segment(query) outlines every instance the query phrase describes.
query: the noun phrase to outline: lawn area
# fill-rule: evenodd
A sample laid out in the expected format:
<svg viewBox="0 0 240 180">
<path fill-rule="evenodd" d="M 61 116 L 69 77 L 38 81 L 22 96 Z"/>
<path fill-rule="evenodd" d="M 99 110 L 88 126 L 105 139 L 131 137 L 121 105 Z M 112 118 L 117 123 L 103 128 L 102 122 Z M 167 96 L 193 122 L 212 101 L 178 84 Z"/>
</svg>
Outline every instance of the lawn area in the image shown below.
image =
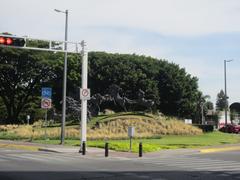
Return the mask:
<svg viewBox="0 0 240 180">
<path fill-rule="evenodd" d="M 190 148 L 194 148 L 203 146 L 207 146 L 225 144 L 229 144 L 240 143 L 240 136 L 236 134 L 230 134 L 218 132 L 214 132 L 212 133 L 207 133 L 200 135 L 183 136 L 177 135 L 171 135 L 161 136 L 161 138 L 151 139 L 134 139 L 133 142 L 132 151 L 134 152 L 138 152 L 138 146 L 139 142 L 142 142 L 143 146 L 143 151 L 146 152 L 151 152 L 158 151 L 163 149 L 167 149 Z M 129 140 L 109 140 L 109 148 L 113 150 L 120 151 L 129 151 Z M 104 148 L 105 141 L 104 143 L 103 139 L 102 141 L 98 140 L 99 141 L 89 141 L 87 142 L 87 146 L 92 147 L 97 147 Z M 80 142 L 80 140 L 72 140 L 66 139 L 64 144 L 68 145 L 79 146 Z M 35 140 L 34 142 L 53 144 L 59 144 L 60 140 Z"/>
</svg>

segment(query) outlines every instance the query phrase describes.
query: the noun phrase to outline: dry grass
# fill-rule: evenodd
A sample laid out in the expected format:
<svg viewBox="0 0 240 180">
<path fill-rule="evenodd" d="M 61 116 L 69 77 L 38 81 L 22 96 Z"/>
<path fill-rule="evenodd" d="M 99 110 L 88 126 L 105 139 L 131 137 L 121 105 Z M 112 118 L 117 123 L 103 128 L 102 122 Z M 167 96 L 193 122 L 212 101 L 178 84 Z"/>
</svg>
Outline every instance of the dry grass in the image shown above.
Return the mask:
<svg viewBox="0 0 240 180">
<path fill-rule="evenodd" d="M 198 135 L 202 133 L 202 130 L 199 129 L 190 125 L 187 125 L 183 123 L 183 122 L 173 118 L 170 120 L 158 119 L 144 118 L 140 117 L 142 118 L 136 118 L 126 119 L 128 118 L 112 120 L 106 123 L 100 123 L 98 128 L 90 129 L 90 130 L 88 138 L 91 139 L 102 139 L 108 137 L 106 138 L 113 139 L 123 139 L 127 138 L 127 135 L 128 127 L 131 126 L 135 127 L 135 137 L 138 138 L 147 138 L 154 137 L 162 135 Z"/>
<path fill-rule="evenodd" d="M 176 119 L 163 116 L 159 117 L 139 116 L 120 116 L 108 121 L 100 122 L 95 126 L 88 128 L 88 139 L 124 139 L 128 138 L 127 136 L 128 126 L 135 126 L 135 138 L 148 138 L 155 137 L 163 135 L 198 135 L 202 133 L 202 130 L 199 129 L 190 125 L 185 124 L 181 121 Z M 55 139 L 59 139 L 60 135 L 60 127 L 42 128 L 42 122 L 36 122 L 33 126 L 27 125 L 19 125 L 21 126 L 14 125 L 0 126 L 0 131 L 11 133 L 20 138 L 41 139 L 45 137 L 45 129 L 48 138 Z M 77 126 L 70 126 L 72 127 L 67 127 L 65 131 L 66 135 L 65 137 L 71 139 L 80 139 L 80 128 Z"/>
<path fill-rule="evenodd" d="M 3 131 L 7 131 L 18 128 L 20 126 L 18 125 L 0 125 L 0 132 Z"/>
</svg>

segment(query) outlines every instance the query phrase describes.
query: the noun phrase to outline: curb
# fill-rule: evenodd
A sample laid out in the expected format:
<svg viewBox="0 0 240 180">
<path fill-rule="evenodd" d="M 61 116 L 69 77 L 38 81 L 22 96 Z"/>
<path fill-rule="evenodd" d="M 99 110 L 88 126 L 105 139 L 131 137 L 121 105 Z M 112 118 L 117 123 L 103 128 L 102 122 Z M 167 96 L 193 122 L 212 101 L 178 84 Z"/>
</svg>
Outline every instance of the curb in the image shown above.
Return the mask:
<svg viewBox="0 0 240 180">
<path fill-rule="evenodd" d="M 49 152 L 60 153 L 59 151 L 55 150 L 48 149 L 42 148 L 38 148 L 38 152 L 39 151 Z"/>
<path fill-rule="evenodd" d="M 201 148 L 200 153 L 207 153 L 222 152 L 229 151 L 240 150 L 240 146 L 234 146 L 236 147 L 231 147 L 217 148 L 202 149 Z"/>
</svg>

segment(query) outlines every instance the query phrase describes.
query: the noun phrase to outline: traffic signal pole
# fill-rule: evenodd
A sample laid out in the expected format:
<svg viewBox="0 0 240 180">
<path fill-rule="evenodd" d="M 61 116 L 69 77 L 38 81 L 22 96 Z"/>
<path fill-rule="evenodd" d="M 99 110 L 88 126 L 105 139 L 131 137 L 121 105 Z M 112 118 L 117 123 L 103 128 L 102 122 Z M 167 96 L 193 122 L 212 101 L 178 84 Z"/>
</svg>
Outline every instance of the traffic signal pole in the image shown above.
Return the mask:
<svg viewBox="0 0 240 180">
<path fill-rule="evenodd" d="M 14 48 L 21 49 L 33 50 L 42 51 L 58 52 L 62 52 L 65 53 L 65 52 L 78 54 L 81 53 L 81 43 L 77 42 L 67 41 L 51 40 L 43 39 L 33 38 L 26 36 L 23 37 L 10 35 L 2 34 L 0 32 L 0 38 L 3 37 L 5 38 L 10 37 L 19 41 L 20 40 L 24 42 L 21 42 L 21 45 L 17 45 L 13 44 L 10 45 L 3 43 L 2 44 L 0 39 L 0 47 Z M 44 42 L 49 45 L 48 46 L 43 48 L 44 47 L 37 47 L 36 45 L 34 46 L 30 43 L 33 42 L 39 42 Z M 65 43 L 67 43 L 67 49 L 64 48 Z"/>
<path fill-rule="evenodd" d="M 27 37 L 20 37 L 2 34 L 0 34 L 0 37 L 7 38 L 5 37 L 19 38 L 20 40 L 24 39 L 24 44 L 21 44 L 21 46 L 12 45 L 8 45 L 5 43 L 0 43 L 0 47 L 14 48 L 21 49 L 36 50 L 40 51 L 61 52 L 75 53 L 79 54 L 79 52 L 82 59 L 82 87 L 83 89 L 87 89 L 88 69 L 88 54 L 85 48 L 86 44 L 83 40 L 81 43 L 77 42 L 63 41 L 52 40 L 40 39 L 35 39 Z M 81 150 L 83 146 L 83 142 L 86 143 L 87 137 L 87 99 L 82 99 L 81 110 Z M 45 42 L 49 44 L 49 46 L 47 47 L 42 48 L 42 47 L 31 46 L 31 41 L 36 41 Z M 5 38 L 1 40 L 5 42 Z M 65 44 L 69 44 L 66 47 Z"/>
</svg>

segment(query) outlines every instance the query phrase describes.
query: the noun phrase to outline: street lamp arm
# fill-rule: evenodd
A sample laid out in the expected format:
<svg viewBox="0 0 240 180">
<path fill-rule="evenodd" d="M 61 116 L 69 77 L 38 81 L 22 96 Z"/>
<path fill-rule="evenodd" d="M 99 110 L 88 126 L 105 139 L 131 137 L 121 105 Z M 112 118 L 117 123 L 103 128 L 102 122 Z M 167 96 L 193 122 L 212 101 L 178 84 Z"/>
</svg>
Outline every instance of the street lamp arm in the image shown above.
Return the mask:
<svg viewBox="0 0 240 180">
<path fill-rule="evenodd" d="M 67 14 L 68 12 L 68 10 L 64 11 L 58 9 L 54 9 L 54 11 L 61 13 L 63 13 Z"/>
</svg>

